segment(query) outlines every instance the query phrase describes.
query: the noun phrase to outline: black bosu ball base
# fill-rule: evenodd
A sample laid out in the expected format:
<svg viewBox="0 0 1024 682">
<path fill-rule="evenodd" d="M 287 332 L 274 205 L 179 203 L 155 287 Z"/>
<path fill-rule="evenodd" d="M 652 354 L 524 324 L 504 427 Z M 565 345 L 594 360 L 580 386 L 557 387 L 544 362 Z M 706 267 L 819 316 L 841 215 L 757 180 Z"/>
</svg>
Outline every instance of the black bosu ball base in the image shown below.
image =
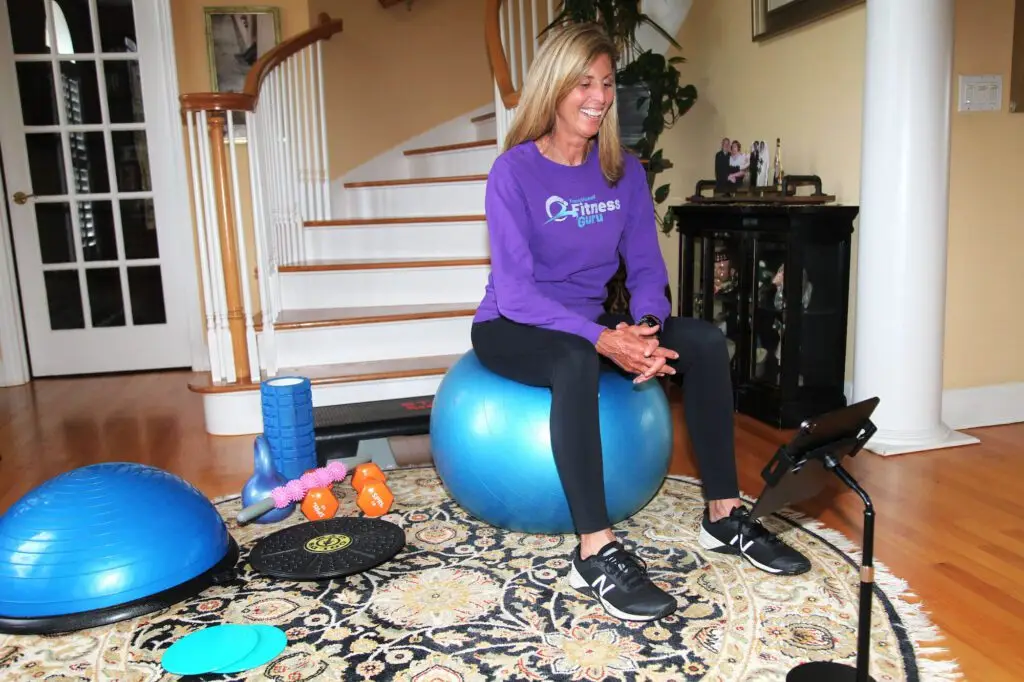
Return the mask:
<svg viewBox="0 0 1024 682">
<path fill-rule="evenodd" d="M 26 617 L 10 617 L 0 614 L 0 634 L 29 635 L 56 635 L 105 626 L 170 608 L 201 593 L 209 587 L 225 584 L 237 578 L 236 565 L 240 555 L 240 550 L 234 538 L 229 535 L 226 553 L 219 562 L 204 572 L 182 583 L 149 595 L 127 602 L 93 610 L 50 616 Z"/>
<path fill-rule="evenodd" d="M 868 494 L 841 465 L 843 458 L 857 454 L 877 430 L 869 418 L 879 403 L 879 398 L 871 398 L 804 421 L 798 432 L 789 443 L 781 447 L 761 474 L 767 485 L 751 512 L 750 521 L 768 515 L 787 505 L 815 496 L 822 490 L 832 474 L 858 494 L 864 504 L 862 556 L 860 579 L 856 667 L 833 662 L 810 662 L 796 666 L 787 674 L 786 682 L 876 682 L 868 673 L 870 648 L 871 603 L 874 589 L 873 546 L 875 511 Z"/>
</svg>

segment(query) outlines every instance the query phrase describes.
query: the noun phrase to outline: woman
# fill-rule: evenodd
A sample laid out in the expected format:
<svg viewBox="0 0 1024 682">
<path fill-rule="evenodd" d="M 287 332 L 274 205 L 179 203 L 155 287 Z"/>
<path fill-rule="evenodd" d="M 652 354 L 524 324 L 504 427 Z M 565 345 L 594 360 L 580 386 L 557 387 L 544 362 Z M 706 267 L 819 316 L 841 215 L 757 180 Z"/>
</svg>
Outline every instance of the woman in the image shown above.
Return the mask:
<svg viewBox="0 0 1024 682">
<path fill-rule="evenodd" d="M 549 36 L 528 73 L 504 149 L 489 173 L 485 202 L 493 267 L 472 328 L 472 345 L 483 366 L 509 379 L 552 389 L 551 438 L 555 461 L 580 540 L 570 568 L 570 585 L 597 598 L 608 612 L 623 619 L 643 621 L 661 618 L 675 611 L 676 600 L 649 580 L 644 563 L 626 550 L 610 529 L 604 494 L 597 390 L 601 359 L 614 363 L 640 382 L 667 375 L 683 383 L 688 428 L 704 479 L 707 500 L 700 537 L 703 548 L 740 554 L 767 572 L 794 574 L 808 569 L 808 561 L 747 517 L 748 511 L 740 505 L 733 449 L 733 414 L 728 355 L 723 334 L 711 324 L 696 319 L 671 317 L 666 292 L 667 270 L 659 249 L 653 204 L 642 165 L 621 147 L 614 99 L 615 47 L 598 26 L 575 24 Z M 631 317 L 605 316 L 606 285 L 618 269 L 620 253 L 626 265 Z"/>
<path fill-rule="evenodd" d="M 742 153 L 742 146 L 739 141 L 733 141 L 730 150 L 731 152 L 729 162 L 731 171 L 728 177 L 729 181 L 737 185 L 741 185 L 747 176 L 749 168 L 749 155 Z"/>
</svg>

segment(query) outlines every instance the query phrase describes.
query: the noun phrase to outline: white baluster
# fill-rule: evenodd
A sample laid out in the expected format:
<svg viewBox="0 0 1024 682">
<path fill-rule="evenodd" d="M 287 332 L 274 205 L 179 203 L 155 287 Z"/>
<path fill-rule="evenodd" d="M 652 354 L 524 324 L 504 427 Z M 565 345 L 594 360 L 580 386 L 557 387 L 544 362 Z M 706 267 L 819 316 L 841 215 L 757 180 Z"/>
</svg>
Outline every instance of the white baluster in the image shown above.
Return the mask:
<svg viewBox="0 0 1024 682">
<path fill-rule="evenodd" d="M 304 220 L 308 214 L 305 193 L 305 149 L 303 144 L 304 134 L 304 122 L 302 102 L 303 94 L 300 64 L 300 58 L 297 53 L 289 59 L 289 65 L 293 87 L 293 112 L 292 116 L 293 140 L 292 146 L 295 171 L 294 179 L 295 197 L 293 220 L 293 229 L 297 246 L 302 259 L 305 260 L 305 251 L 302 232 Z"/>
<path fill-rule="evenodd" d="M 207 351 L 209 356 L 212 380 L 217 381 L 223 380 L 223 365 L 216 325 L 215 305 L 213 300 L 211 276 L 209 265 L 209 248 L 207 235 L 206 208 L 207 198 L 203 190 L 200 175 L 202 162 L 197 146 L 197 132 L 195 120 L 198 115 L 194 112 L 186 112 L 186 120 L 188 133 L 190 166 L 193 195 L 193 206 L 198 241 L 205 317 L 206 321 Z M 205 125 L 198 129 L 205 134 Z"/>
<path fill-rule="evenodd" d="M 287 172 L 287 204 L 286 217 L 289 242 L 297 260 L 301 261 L 302 257 L 297 238 L 295 227 L 295 221 L 298 210 L 297 177 L 298 172 L 297 161 L 295 156 L 296 140 L 295 125 L 296 121 L 295 108 L 295 92 L 293 75 L 289 65 L 293 58 L 289 58 L 281 67 L 283 80 L 285 84 L 284 113 L 285 135 L 286 139 L 285 150 L 285 157 Z"/>
<path fill-rule="evenodd" d="M 302 138 L 303 134 L 303 126 L 301 102 L 302 98 L 301 80 L 299 76 L 298 64 L 299 60 L 298 55 L 294 55 L 288 59 L 286 64 L 292 86 L 292 115 L 290 119 L 293 133 L 291 149 L 295 171 L 293 179 L 295 189 L 294 220 L 296 216 L 300 219 L 306 215 L 304 196 L 304 171 Z M 297 239 L 300 246 L 300 252 L 304 253 L 304 249 L 301 249 L 301 241 Z"/>
<path fill-rule="evenodd" d="M 520 30 L 519 34 L 520 42 L 520 74 L 522 74 L 521 79 L 524 83 L 530 59 L 527 49 L 528 33 L 530 32 L 527 19 L 527 15 L 523 3 L 524 0 L 518 0 L 518 12 L 520 23 Z"/>
<path fill-rule="evenodd" d="M 271 149 L 271 163 L 273 198 L 273 212 L 275 228 L 275 235 L 282 264 L 290 264 L 294 262 L 293 255 L 290 250 L 284 227 L 284 202 L 283 187 L 285 170 L 283 166 L 281 111 L 281 79 L 279 69 L 272 74 L 273 82 L 270 88 L 270 96 L 267 100 L 272 138 Z"/>
<path fill-rule="evenodd" d="M 518 61 L 515 55 L 515 33 L 516 27 L 511 1 L 506 1 L 502 6 L 505 14 L 504 21 L 506 28 L 502 42 L 506 49 L 506 58 L 509 68 L 511 81 L 515 89 L 519 89 L 518 82 Z"/>
<path fill-rule="evenodd" d="M 300 192 L 302 204 L 302 221 L 308 220 L 312 215 L 313 209 L 309 194 L 310 164 L 310 156 L 307 142 L 308 134 L 308 92 L 306 86 L 306 54 L 304 49 L 295 55 L 297 90 L 299 94 L 298 103 L 298 120 L 299 136 L 297 142 L 300 150 L 299 154 L 300 162 Z M 302 234 L 300 229 L 300 241 L 302 241 Z"/>
<path fill-rule="evenodd" d="M 321 176 L 319 134 L 319 122 L 320 110 L 316 87 L 316 78 L 315 71 L 316 53 L 314 47 L 310 46 L 306 50 L 308 54 L 306 78 L 307 91 L 309 95 L 309 111 L 310 115 L 308 144 L 312 158 L 311 164 L 310 187 L 314 209 L 312 218 L 316 220 L 323 220 L 324 210 L 320 188 Z"/>
<path fill-rule="evenodd" d="M 271 273 L 273 268 L 267 256 L 266 237 L 266 211 L 262 172 L 263 153 L 263 131 L 256 112 L 248 112 L 246 116 L 246 125 L 249 132 L 251 206 L 252 204 L 254 246 L 256 251 L 257 271 L 257 282 L 263 326 L 260 342 L 257 347 L 260 367 L 268 371 L 268 375 L 273 376 L 269 369 L 276 368 L 275 348 L 273 341 L 276 312 L 272 305 L 269 292 Z"/>
<path fill-rule="evenodd" d="M 327 144 L 326 115 L 325 116 L 326 102 L 324 94 L 324 86 L 322 41 L 317 41 L 317 66 L 318 88 L 320 134 L 321 158 L 321 164 L 319 169 L 324 212 L 321 219 L 328 220 L 332 218 L 332 210 L 330 194 L 329 158 Z"/>
<path fill-rule="evenodd" d="M 279 251 L 280 246 L 277 240 L 277 228 L 274 210 L 274 179 L 275 175 L 273 161 L 272 105 L 266 100 L 261 100 L 261 110 L 259 115 L 260 135 L 260 156 L 261 164 L 265 162 L 267 166 L 267 173 L 260 172 L 261 189 L 266 207 L 265 212 L 270 222 L 266 237 L 269 250 L 274 250 L 270 257 L 271 268 L 270 279 L 268 283 L 275 323 L 277 318 L 277 313 L 281 308 L 278 268 L 281 262 Z M 272 354 L 268 356 L 276 362 L 276 358 Z M 272 90 L 268 89 L 268 95 L 272 95 Z"/>
<path fill-rule="evenodd" d="M 532 57 L 535 58 L 538 48 L 538 36 L 540 29 L 538 21 L 538 0 L 531 0 L 531 6 L 532 28 L 531 32 L 532 42 Z"/>
</svg>

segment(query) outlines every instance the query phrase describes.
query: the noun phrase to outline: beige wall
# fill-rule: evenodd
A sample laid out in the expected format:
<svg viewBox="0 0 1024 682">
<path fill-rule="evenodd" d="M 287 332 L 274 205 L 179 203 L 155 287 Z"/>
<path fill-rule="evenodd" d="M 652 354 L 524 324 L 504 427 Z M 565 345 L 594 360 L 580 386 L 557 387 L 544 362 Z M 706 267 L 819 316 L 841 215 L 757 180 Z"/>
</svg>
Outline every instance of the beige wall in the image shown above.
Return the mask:
<svg viewBox="0 0 1024 682">
<path fill-rule="evenodd" d="M 958 387 L 1024 380 L 1024 355 L 1017 349 L 1024 331 L 1024 317 L 1014 312 L 1021 310 L 1021 257 L 1024 252 L 1024 181 L 1020 178 L 1024 153 L 1024 113 L 1008 114 L 1008 96 L 1014 17 L 1014 0 L 957 0 L 957 25 L 954 74 L 1003 74 L 1004 94 L 1002 112 L 961 114 L 954 111 L 952 118 L 951 174 L 945 377 L 947 387 Z"/>
<path fill-rule="evenodd" d="M 331 177 L 337 178 L 407 139 L 494 100 L 483 35 L 485 3 L 479 0 L 433 0 L 415 3 L 409 11 L 403 3 L 384 10 L 378 0 L 309 0 L 309 11 L 314 18 L 321 11 L 344 21 L 344 31 L 324 45 L 325 87 Z"/>
<path fill-rule="evenodd" d="M 689 63 L 679 65 L 684 81 L 696 84 L 700 98 L 691 112 L 661 138 L 667 155 L 676 165 L 663 176 L 672 183 L 671 202 L 684 202 L 698 179 L 713 177 L 713 155 L 722 137 L 740 138 L 746 148 L 751 140 L 782 138 L 784 164 L 787 172 L 820 174 L 827 190 L 841 203 L 856 204 L 859 198 L 861 117 L 866 9 L 863 5 L 763 44 L 751 42 L 749 0 L 697 0 L 677 38 Z M 1024 318 L 1011 312 L 1018 307 L 1020 253 L 1024 252 L 1024 231 L 1018 227 L 1024 203 L 1018 167 L 1024 151 L 1024 114 L 1008 114 L 1006 97 L 1002 113 L 952 114 L 952 134 L 945 388 L 958 388 L 1024 380 L 1024 356 L 1013 348 L 1024 331 Z M 1001 73 L 1008 85 L 1014 0 L 956 0 L 955 74 Z M 661 242 L 672 273 L 676 272 L 678 240 L 672 235 Z M 852 377 L 852 315 L 846 378 Z"/>
</svg>

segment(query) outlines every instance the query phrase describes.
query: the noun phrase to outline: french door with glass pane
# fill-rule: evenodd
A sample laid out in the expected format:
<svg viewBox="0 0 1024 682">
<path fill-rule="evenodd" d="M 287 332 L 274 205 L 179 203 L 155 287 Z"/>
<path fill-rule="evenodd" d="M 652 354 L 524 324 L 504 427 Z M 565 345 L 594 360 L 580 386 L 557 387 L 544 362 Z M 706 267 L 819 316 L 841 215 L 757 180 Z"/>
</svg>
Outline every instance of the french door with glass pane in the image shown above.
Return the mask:
<svg viewBox="0 0 1024 682">
<path fill-rule="evenodd" d="M 165 142 L 152 134 L 152 104 L 143 99 L 142 76 L 146 59 L 160 58 L 158 46 L 146 44 L 137 28 L 140 13 L 132 0 L 0 0 L 4 7 L 0 21 L 0 80 L 5 100 L 0 107 L 4 172 L 32 373 L 36 376 L 138 370 L 191 365 L 186 308 L 174 290 L 173 244 L 167 235 L 172 226 L 158 224 L 154 201 L 187 201 L 186 197 L 155 197 L 153 178 L 168 170 L 151 163 L 151 147 Z"/>
</svg>

